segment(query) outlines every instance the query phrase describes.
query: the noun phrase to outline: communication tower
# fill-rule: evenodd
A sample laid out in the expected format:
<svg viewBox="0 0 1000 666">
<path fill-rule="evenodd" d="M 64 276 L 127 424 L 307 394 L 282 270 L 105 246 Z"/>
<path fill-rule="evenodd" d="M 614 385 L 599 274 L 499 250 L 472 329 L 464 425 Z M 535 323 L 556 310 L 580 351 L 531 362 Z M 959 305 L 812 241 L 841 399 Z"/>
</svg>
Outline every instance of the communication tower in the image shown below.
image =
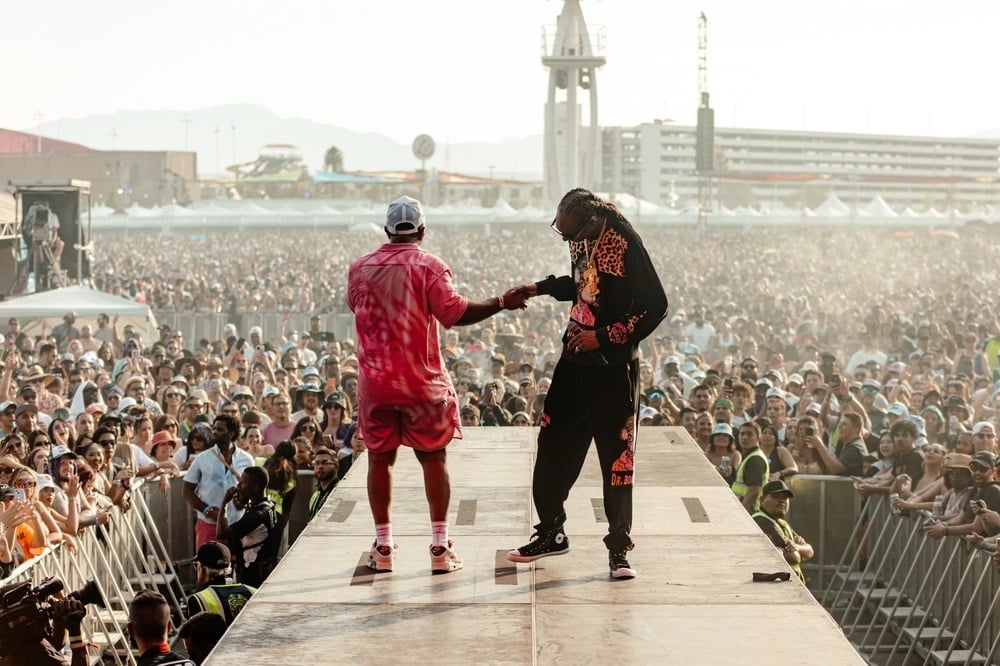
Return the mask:
<svg viewBox="0 0 1000 666">
<path fill-rule="evenodd" d="M 605 37 L 604 28 L 596 28 L 593 37 L 584 19 L 579 0 L 565 0 L 556 26 L 544 26 L 542 30 L 542 63 L 549 71 L 548 94 L 545 111 L 544 154 L 544 179 L 546 200 L 554 202 L 566 191 L 579 186 L 594 188 L 599 181 L 599 142 L 597 82 L 596 70 L 605 64 L 604 41 Z M 589 124 L 583 126 L 583 106 L 580 95 L 588 96 Z"/>
</svg>

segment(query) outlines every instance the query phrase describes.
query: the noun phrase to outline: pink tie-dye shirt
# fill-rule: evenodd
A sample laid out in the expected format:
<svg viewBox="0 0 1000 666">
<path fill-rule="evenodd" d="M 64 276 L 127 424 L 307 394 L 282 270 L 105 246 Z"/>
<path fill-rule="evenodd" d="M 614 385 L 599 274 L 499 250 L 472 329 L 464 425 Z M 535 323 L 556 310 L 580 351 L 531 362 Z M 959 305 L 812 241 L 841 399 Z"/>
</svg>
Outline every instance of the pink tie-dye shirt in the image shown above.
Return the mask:
<svg viewBox="0 0 1000 666">
<path fill-rule="evenodd" d="M 468 307 L 468 300 L 459 294 L 453 285 L 451 270 L 442 260 L 413 243 L 386 243 L 377 250 L 358 259 L 350 266 L 348 280 L 348 304 L 355 315 L 360 370 L 358 387 L 359 401 L 408 405 L 424 402 L 439 403 L 454 394 L 454 388 L 441 355 L 437 324 L 449 328 L 456 324 Z"/>
</svg>

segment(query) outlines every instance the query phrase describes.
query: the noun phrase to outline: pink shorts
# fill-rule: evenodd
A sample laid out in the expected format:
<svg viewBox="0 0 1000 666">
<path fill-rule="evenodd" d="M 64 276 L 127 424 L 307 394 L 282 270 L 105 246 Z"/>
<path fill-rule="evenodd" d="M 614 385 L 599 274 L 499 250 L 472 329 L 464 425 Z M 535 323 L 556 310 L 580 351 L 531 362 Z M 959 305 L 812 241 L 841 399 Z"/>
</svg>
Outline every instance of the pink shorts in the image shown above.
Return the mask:
<svg viewBox="0 0 1000 666">
<path fill-rule="evenodd" d="M 207 522 L 196 518 L 195 535 L 195 553 L 204 544 L 211 541 L 216 541 L 216 524 Z"/>
<path fill-rule="evenodd" d="M 419 403 L 411 405 L 385 404 L 372 404 L 368 401 L 359 401 L 358 427 L 367 450 L 378 453 L 392 451 L 403 445 L 422 451 L 434 451 L 446 447 L 452 439 L 462 439 L 457 402 L 454 396 L 450 396 L 446 401 L 437 403 Z"/>
</svg>

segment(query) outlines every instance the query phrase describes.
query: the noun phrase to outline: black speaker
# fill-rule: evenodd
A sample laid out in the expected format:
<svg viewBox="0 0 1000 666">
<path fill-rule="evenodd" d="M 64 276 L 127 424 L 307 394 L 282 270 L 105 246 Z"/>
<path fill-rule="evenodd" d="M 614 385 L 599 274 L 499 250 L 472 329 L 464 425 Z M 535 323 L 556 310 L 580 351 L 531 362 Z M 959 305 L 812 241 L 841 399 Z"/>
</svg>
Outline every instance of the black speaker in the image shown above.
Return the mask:
<svg viewBox="0 0 1000 666">
<path fill-rule="evenodd" d="M 701 172 L 712 171 L 714 167 L 714 111 L 711 107 L 703 106 L 698 109 L 697 118 L 696 141 L 696 171 Z"/>
</svg>

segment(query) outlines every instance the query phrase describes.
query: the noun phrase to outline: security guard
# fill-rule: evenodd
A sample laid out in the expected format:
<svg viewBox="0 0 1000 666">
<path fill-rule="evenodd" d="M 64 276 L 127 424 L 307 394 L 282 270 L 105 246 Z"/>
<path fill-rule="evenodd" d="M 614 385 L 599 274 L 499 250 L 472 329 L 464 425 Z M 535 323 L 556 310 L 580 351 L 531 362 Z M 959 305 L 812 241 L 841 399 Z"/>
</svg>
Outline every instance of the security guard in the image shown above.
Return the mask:
<svg viewBox="0 0 1000 666">
<path fill-rule="evenodd" d="M 731 488 L 747 510 L 752 513 L 760 508 L 761 489 L 769 476 L 769 463 L 767 458 L 759 448 L 759 443 L 761 430 L 759 424 L 755 421 L 747 421 L 742 424 L 738 431 L 738 443 L 744 455 L 737 469 L 735 479 L 732 484 Z"/>
<path fill-rule="evenodd" d="M 241 584 L 229 582 L 226 576 L 231 570 L 231 554 L 229 548 L 221 543 L 212 541 L 205 544 L 199 549 L 196 559 L 197 571 L 196 592 L 189 597 L 187 603 L 187 617 L 189 618 L 202 611 L 207 611 L 222 615 L 228 627 L 255 592 L 256 588 Z"/>
<path fill-rule="evenodd" d="M 814 557 L 814 548 L 794 531 L 786 519 L 793 494 L 783 480 L 775 480 L 764 485 L 760 510 L 753 514 L 753 518 L 764 533 L 782 552 L 783 557 L 804 584 L 805 578 L 801 569 L 801 563 Z"/>
</svg>

